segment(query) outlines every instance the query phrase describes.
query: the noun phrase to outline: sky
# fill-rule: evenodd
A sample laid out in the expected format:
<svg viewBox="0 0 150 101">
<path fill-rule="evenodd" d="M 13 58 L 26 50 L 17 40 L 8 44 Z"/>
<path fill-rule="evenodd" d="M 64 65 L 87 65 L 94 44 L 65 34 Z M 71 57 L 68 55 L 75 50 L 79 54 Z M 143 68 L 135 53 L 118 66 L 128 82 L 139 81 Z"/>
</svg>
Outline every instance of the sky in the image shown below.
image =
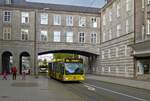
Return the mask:
<svg viewBox="0 0 150 101">
<path fill-rule="evenodd" d="M 26 1 L 33 2 L 37 2 L 46 3 L 59 4 L 71 5 L 80 6 L 93 7 L 100 8 L 105 4 L 105 0 L 28 0 Z"/>
</svg>

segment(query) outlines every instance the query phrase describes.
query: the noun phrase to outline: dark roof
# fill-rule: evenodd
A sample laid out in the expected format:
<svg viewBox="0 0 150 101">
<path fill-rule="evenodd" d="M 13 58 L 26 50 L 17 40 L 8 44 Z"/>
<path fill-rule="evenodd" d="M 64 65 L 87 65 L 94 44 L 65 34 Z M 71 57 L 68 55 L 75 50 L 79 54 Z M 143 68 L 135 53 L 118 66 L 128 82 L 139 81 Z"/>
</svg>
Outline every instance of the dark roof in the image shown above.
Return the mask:
<svg viewBox="0 0 150 101">
<path fill-rule="evenodd" d="M 28 2 L 24 0 L 13 0 L 13 4 L 8 6 L 12 7 L 10 6 L 15 7 L 20 7 L 27 8 L 40 9 L 49 8 L 49 10 L 56 11 L 61 11 L 74 12 L 89 13 L 93 13 L 98 14 L 100 10 L 99 8 L 86 7 L 78 6 L 64 5 L 52 4 L 42 3 Z M 8 5 L 4 5 L 4 0 L 0 0 L 0 6 L 6 6 Z"/>
</svg>

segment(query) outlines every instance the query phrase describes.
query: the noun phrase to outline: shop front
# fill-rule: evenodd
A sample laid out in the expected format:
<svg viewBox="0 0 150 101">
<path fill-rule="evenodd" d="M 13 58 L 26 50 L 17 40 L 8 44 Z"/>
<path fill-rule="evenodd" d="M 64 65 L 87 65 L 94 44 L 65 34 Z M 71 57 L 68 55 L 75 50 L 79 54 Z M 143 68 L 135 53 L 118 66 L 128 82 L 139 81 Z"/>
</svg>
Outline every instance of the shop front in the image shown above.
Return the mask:
<svg viewBox="0 0 150 101">
<path fill-rule="evenodd" d="M 146 41 L 144 42 L 143 42 L 131 45 L 131 46 L 133 49 L 134 50 L 132 55 L 134 56 L 135 62 L 134 61 L 135 67 L 135 75 L 138 76 L 144 76 L 142 77 L 147 76 L 148 76 L 150 80 L 150 41 Z"/>
<path fill-rule="evenodd" d="M 147 58 L 146 57 L 144 58 L 137 58 L 136 61 L 137 75 L 139 75 L 150 74 L 150 58 L 145 59 Z"/>
</svg>

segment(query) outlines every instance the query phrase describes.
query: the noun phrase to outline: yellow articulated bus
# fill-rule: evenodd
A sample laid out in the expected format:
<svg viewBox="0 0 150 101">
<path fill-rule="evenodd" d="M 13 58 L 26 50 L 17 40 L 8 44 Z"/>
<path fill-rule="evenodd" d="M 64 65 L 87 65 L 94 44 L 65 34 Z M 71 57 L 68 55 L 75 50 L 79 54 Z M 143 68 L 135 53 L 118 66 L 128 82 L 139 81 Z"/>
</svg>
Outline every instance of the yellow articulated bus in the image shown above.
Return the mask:
<svg viewBox="0 0 150 101">
<path fill-rule="evenodd" d="M 50 77 L 51 77 L 58 80 L 63 81 L 81 81 L 85 80 L 85 74 L 84 70 L 83 59 L 71 59 L 73 58 L 69 59 L 70 58 L 66 59 L 56 59 L 52 61 L 54 62 L 49 63 L 49 73 Z"/>
</svg>

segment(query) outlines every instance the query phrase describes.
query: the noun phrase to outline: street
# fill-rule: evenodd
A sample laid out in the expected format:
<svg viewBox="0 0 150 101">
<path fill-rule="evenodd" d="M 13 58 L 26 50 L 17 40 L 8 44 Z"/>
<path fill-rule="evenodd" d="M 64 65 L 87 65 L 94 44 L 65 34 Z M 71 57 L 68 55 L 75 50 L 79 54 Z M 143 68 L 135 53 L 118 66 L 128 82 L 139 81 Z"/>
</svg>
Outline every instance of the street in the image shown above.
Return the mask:
<svg viewBox="0 0 150 101">
<path fill-rule="evenodd" d="M 69 90 L 80 96 L 86 101 L 150 101 L 150 91 L 141 89 L 134 88 L 126 86 L 123 86 L 115 84 L 102 82 L 94 80 L 89 79 L 84 82 L 77 84 L 68 84 L 67 87 Z"/>
<path fill-rule="evenodd" d="M 150 92 L 149 90 L 139 89 L 131 87 L 125 86 L 109 83 L 99 81 L 90 79 L 85 80 L 87 81 L 81 82 L 67 82 L 65 83 L 57 81 L 58 80 L 51 79 L 47 77 L 43 77 L 41 76 L 37 79 L 31 76 L 30 76 L 25 80 L 21 80 L 18 76 L 16 81 L 11 80 L 11 77 L 9 77 L 9 80 L 0 80 L 0 92 L 1 90 L 0 97 L 0 101 L 150 101 Z"/>
</svg>

